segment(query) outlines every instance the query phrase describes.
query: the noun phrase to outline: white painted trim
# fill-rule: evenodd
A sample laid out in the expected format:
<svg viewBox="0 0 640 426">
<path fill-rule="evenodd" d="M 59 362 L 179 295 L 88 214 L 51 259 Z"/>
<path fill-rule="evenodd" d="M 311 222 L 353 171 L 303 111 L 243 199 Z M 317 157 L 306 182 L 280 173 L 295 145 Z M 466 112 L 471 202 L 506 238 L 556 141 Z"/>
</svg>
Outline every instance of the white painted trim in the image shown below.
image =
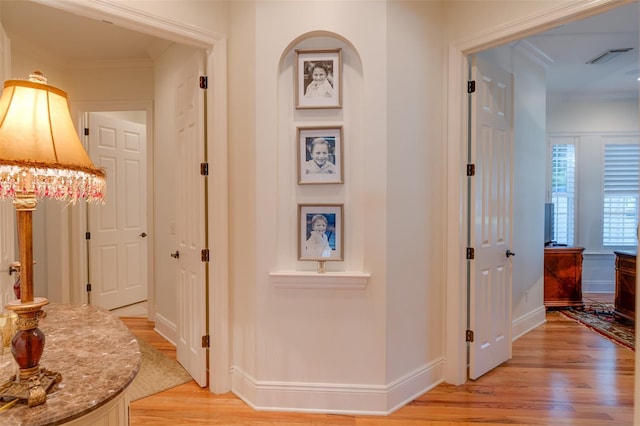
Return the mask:
<svg viewBox="0 0 640 426">
<path fill-rule="evenodd" d="M 542 51 L 532 44 L 526 40 L 518 40 L 513 44 L 515 49 L 520 52 L 525 56 L 531 61 L 536 64 L 540 65 L 545 70 L 549 68 L 554 62 L 552 58 L 551 58 Z"/>
<path fill-rule="evenodd" d="M 465 165 L 467 160 L 464 155 L 466 151 L 467 120 L 466 93 L 465 89 L 467 77 L 466 66 L 467 61 L 461 50 L 454 45 L 449 45 L 448 70 L 446 74 L 449 78 L 447 86 L 448 94 L 446 136 L 448 140 L 447 147 L 447 235 L 446 280 L 447 284 L 445 300 L 446 312 L 446 338 L 445 342 L 446 358 L 445 381 L 457 385 L 463 384 L 467 378 L 467 346 L 465 335 L 467 324 L 467 284 L 466 279 L 467 261 L 465 257 L 467 241 L 465 231 L 467 220 L 466 198 L 467 194 Z"/>
<path fill-rule="evenodd" d="M 225 38 L 220 34 L 208 31 L 204 29 L 144 12 L 124 3 L 111 0 L 85 0 L 81 1 L 47 0 L 33 0 L 37 3 L 78 15 L 109 22 L 118 26 L 175 42 L 197 47 L 208 49 L 217 41 Z"/>
<path fill-rule="evenodd" d="M 610 294 L 615 292 L 615 280 L 611 281 L 601 280 L 583 280 L 582 285 L 582 293 L 595 293 Z"/>
<path fill-rule="evenodd" d="M 587 258 L 590 260 L 609 260 L 613 261 L 615 258 L 615 254 L 612 252 L 595 252 L 593 251 L 587 252 L 586 251 L 582 253 L 583 255 L 583 260 L 587 260 Z M 629 250 L 633 250 L 636 248 L 634 247 L 628 247 Z M 616 251 L 621 250 L 625 251 L 623 249 L 615 249 Z"/>
<path fill-rule="evenodd" d="M 273 272 L 269 274 L 271 282 L 275 287 L 291 289 L 335 289 L 364 290 L 367 286 L 370 274 L 358 272 L 330 272 L 322 273 L 298 271 L 284 271 L 280 272 Z"/>
<path fill-rule="evenodd" d="M 432 363 L 424 366 L 387 385 L 369 385 L 334 383 L 285 382 L 259 381 L 237 367 L 233 368 L 231 372 L 234 393 L 247 404 L 256 410 L 289 412 L 346 414 L 353 415 L 371 415 L 386 416 L 441 383 L 442 372 L 444 368 L 444 359 L 440 358 Z"/>
<path fill-rule="evenodd" d="M 387 401 L 385 414 L 389 415 L 417 398 L 421 395 L 436 387 L 443 382 L 443 374 L 445 363 L 444 358 L 439 358 L 431 363 L 413 371 L 402 377 L 386 385 L 386 395 Z"/>
<path fill-rule="evenodd" d="M 449 195 L 447 203 L 447 225 L 448 239 L 446 272 L 447 270 L 446 308 L 446 362 L 445 381 L 458 385 L 464 383 L 467 378 L 467 370 L 466 343 L 464 337 L 467 320 L 467 302 L 466 262 L 463 258 L 466 248 L 465 228 L 467 212 L 467 199 L 466 176 L 463 172 L 466 166 L 466 160 L 462 154 L 466 152 L 467 106 L 466 86 L 467 76 L 467 55 L 478 52 L 537 33 L 558 25 L 601 13 L 609 9 L 631 3 L 638 0 L 577 0 L 564 3 L 539 14 L 504 24 L 466 38 L 449 44 L 446 75 L 449 79 L 447 85 L 447 113 L 445 126 L 447 141 L 447 191 Z M 640 389 L 640 377 L 636 377 L 637 389 Z"/>
<path fill-rule="evenodd" d="M 229 261 L 228 255 L 229 249 L 228 185 L 227 70 L 227 39 L 222 39 L 217 42 L 207 61 L 210 87 L 215 96 L 207 96 L 208 152 L 211 173 L 208 188 L 209 206 L 208 211 L 209 241 L 212 258 L 209 268 L 209 333 L 213 344 L 209 352 L 210 390 L 217 394 L 228 392 L 231 388 L 231 378 L 229 373 L 231 362 L 230 330 Z"/>
<path fill-rule="evenodd" d="M 459 49 L 466 55 L 475 53 L 530 36 L 567 23 L 599 14 L 616 7 L 637 2 L 637 0 L 575 0 L 570 2 L 563 3 L 540 13 L 496 26 L 484 31 L 453 43 Z"/>
<path fill-rule="evenodd" d="M 553 102 L 556 103 L 566 101 L 587 101 L 626 100 L 638 99 L 638 90 L 634 91 L 626 91 L 610 92 L 608 91 L 603 93 L 585 92 L 571 93 L 570 95 L 561 93 L 549 93 L 547 96 L 547 103 Z"/>
<path fill-rule="evenodd" d="M 512 325 L 512 341 L 514 341 L 521 337 L 530 331 L 545 323 L 546 321 L 546 307 L 541 306 L 527 313 L 524 315 L 513 320 Z"/>
<path fill-rule="evenodd" d="M 170 321 L 166 318 L 159 314 L 155 314 L 155 324 L 154 331 L 158 333 L 168 341 L 175 347 L 177 339 L 177 328 L 176 324 Z"/>
<path fill-rule="evenodd" d="M 137 59 L 133 60 L 127 59 L 122 60 L 101 60 L 79 61 L 70 61 L 67 65 L 68 68 L 76 70 L 84 70 L 89 71 L 93 70 L 118 69 L 128 68 L 129 69 L 145 69 L 143 68 L 152 69 L 154 66 L 154 62 L 150 59 Z"/>
<path fill-rule="evenodd" d="M 559 132 L 547 133 L 547 139 L 558 137 L 571 137 L 592 136 L 602 136 L 603 138 L 610 137 L 625 137 L 636 138 L 640 137 L 640 132 L 636 131 L 582 131 L 576 132 L 572 131 L 570 132 Z"/>
</svg>

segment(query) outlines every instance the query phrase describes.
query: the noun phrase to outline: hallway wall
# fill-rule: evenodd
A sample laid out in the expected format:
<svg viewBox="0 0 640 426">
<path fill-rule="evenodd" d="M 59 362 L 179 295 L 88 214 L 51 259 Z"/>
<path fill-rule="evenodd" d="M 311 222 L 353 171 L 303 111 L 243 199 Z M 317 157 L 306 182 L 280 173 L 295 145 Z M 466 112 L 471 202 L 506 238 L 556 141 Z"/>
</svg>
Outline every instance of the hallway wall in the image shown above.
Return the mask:
<svg viewBox="0 0 640 426">
<path fill-rule="evenodd" d="M 229 203 L 231 319 L 229 326 L 232 345 L 231 362 L 232 390 L 258 409 L 386 414 L 444 380 L 445 363 L 456 364 L 458 355 L 449 349 L 464 340 L 464 334 L 446 334 L 447 314 L 443 300 L 459 285 L 446 275 L 447 247 L 458 244 L 445 231 L 462 219 L 460 212 L 446 210 L 456 182 L 447 182 L 450 168 L 464 167 L 446 157 L 454 136 L 445 133 L 449 108 L 446 98 L 449 44 L 556 7 L 557 1 L 418 2 L 408 1 L 307 1 L 207 2 L 186 0 L 179 2 L 127 2 L 133 7 L 159 18 L 224 34 L 229 38 L 229 173 L 231 193 Z M 292 54 L 296 47 L 327 37 L 345 50 L 345 76 L 351 88 L 342 111 L 305 114 L 292 110 Z M 311 125 L 342 123 L 347 131 L 349 179 L 341 186 L 324 187 L 302 194 L 292 181 L 296 164 L 286 160 L 294 149 L 295 127 L 300 123 Z M 326 275 L 315 274 L 315 263 L 296 261 L 296 206 L 301 201 L 343 201 L 345 208 L 346 245 L 344 261 L 328 264 Z M 103 96 L 146 96 L 146 86 Z M 168 279 L 156 291 L 173 294 Z M 167 241 L 157 251 L 170 253 Z M 169 307 L 162 307 L 168 317 L 175 316 Z"/>
</svg>

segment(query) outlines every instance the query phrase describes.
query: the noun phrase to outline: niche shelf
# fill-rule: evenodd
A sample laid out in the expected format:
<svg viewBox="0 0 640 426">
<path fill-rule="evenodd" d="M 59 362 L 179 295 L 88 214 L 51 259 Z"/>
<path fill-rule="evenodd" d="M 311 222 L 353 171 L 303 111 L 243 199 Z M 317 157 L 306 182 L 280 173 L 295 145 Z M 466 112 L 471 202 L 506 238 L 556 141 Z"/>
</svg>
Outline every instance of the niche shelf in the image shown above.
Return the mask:
<svg viewBox="0 0 640 426">
<path fill-rule="evenodd" d="M 273 272 L 269 274 L 271 283 L 277 288 L 296 289 L 335 289 L 358 290 L 364 290 L 367 286 L 370 274 L 359 272 L 331 272 L 319 273 L 312 271 L 282 271 L 280 272 Z"/>
</svg>

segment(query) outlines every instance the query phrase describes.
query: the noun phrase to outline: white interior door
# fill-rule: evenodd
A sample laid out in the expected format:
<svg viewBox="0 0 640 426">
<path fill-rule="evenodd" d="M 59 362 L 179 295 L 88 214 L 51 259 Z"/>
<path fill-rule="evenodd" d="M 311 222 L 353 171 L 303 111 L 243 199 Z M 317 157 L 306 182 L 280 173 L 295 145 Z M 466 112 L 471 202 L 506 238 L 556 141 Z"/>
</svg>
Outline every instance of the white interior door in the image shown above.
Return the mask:
<svg viewBox="0 0 640 426">
<path fill-rule="evenodd" d="M 469 378 L 475 379 L 509 359 L 511 355 L 511 322 L 512 262 L 508 252 L 511 248 L 512 218 L 512 159 L 513 155 L 512 98 L 513 87 L 511 74 L 479 58 L 472 58 L 472 78 L 476 83 L 476 92 L 472 94 L 471 121 L 470 162 L 475 165 L 475 177 L 470 178 L 470 246 L 475 248 L 475 259 L 469 261 L 469 326 L 475 335 L 469 351 Z"/>
<path fill-rule="evenodd" d="M 0 295 L 1 301 L 0 312 L 2 312 L 9 301 L 16 299 L 15 295 L 13 291 L 13 286 L 16 274 L 9 274 L 10 264 L 14 261 L 18 260 L 15 248 L 15 210 L 10 200 L 5 200 L 0 203 Z"/>
<path fill-rule="evenodd" d="M 177 160 L 176 175 L 178 199 L 176 205 L 176 227 L 178 272 L 177 283 L 178 287 L 177 358 L 200 386 L 207 386 L 207 349 L 203 348 L 202 339 L 206 334 L 206 263 L 201 258 L 202 250 L 206 248 L 205 178 L 200 171 L 200 164 L 205 161 L 204 106 L 204 91 L 199 86 L 199 76 L 204 74 L 204 59 L 202 54 L 197 53 L 182 65 L 176 87 L 177 100 L 175 114 L 177 129 L 176 139 L 178 156 Z"/>
<path fill-rule="evenodd" d="M 89 281 L 91 285 L 91 303 L 108 309 L 130 305 L 147 299 L 148 274 L 147 264 L 148 247 L 147 238 L 146 129 L 145 125 L 116 118 L 98 113 L 88 113 L 89 133 L 89 153 L 95 164 L 106 171 L 107 179 L 107 191 L 104 205 L 91 205 L 88 210 L 89 248 Z"/>
<path fill-rule="evenodd" d="M 4 310 L 4 306 L 10 301 L 16 299 L 13 290 L 13 285 L 16 274 L 9 275 L 10 264 L 14 261 L 18 261 L 18 255 L 15 249 L 15 210 L 10 200 L 5 200 L 0 203 L 0 307 L 0 311 Z M 0 25 L 0 80 L 3 81 L 9 77 L 10 63 L 10 42 L 3 28 Z"/>
</svg>

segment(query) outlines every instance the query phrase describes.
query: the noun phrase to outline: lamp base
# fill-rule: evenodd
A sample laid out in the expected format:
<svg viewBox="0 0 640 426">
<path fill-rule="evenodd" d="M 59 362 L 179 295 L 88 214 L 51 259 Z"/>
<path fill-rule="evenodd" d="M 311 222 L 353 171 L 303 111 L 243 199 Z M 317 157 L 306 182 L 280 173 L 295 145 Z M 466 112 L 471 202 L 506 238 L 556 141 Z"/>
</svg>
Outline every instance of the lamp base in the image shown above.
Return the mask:
<svg viewBox="0 0 640 426">
<path fill-rule="evenodd" d="M 24 379 L 22 378 L 18 379 L 16 375 L 12 376 L 9 380 L 0 385 L 0 397 L 7 400 L 12 399 L 25 400 L 29 408 L 46 403 L 46 393 L 50 391 L 54 384 L 58 383 L 62 380 L 62 376 L 58 373 L 52 372 L 43 368 L 38 370 L 28 378 Z"/>
<path fill-rule="evenodd" d="M 45 339 L 44 333 L 38 327 L 39 318 L 45 313 L 40 309 L 48 303 L 47 298 L 36 298 L 32 301 L 24 302 L 17 300 L 9 303 L 6 308 L 16 312 L 18 317 L 16 323 L 17 330 L 11 341 L 11 351 L 19 369 L 18 377 L 14 376 L 6 382 L 0 386 L 0 396 L 7 396 L 26 400 L 29 407 L 37 406 L 46 402 L 46 394 L 54 384 L 61 381 L 62 377 L 59 373 L 55 373 L 39 367 L 39 361 L 44 349 Z"/>
</svg>

